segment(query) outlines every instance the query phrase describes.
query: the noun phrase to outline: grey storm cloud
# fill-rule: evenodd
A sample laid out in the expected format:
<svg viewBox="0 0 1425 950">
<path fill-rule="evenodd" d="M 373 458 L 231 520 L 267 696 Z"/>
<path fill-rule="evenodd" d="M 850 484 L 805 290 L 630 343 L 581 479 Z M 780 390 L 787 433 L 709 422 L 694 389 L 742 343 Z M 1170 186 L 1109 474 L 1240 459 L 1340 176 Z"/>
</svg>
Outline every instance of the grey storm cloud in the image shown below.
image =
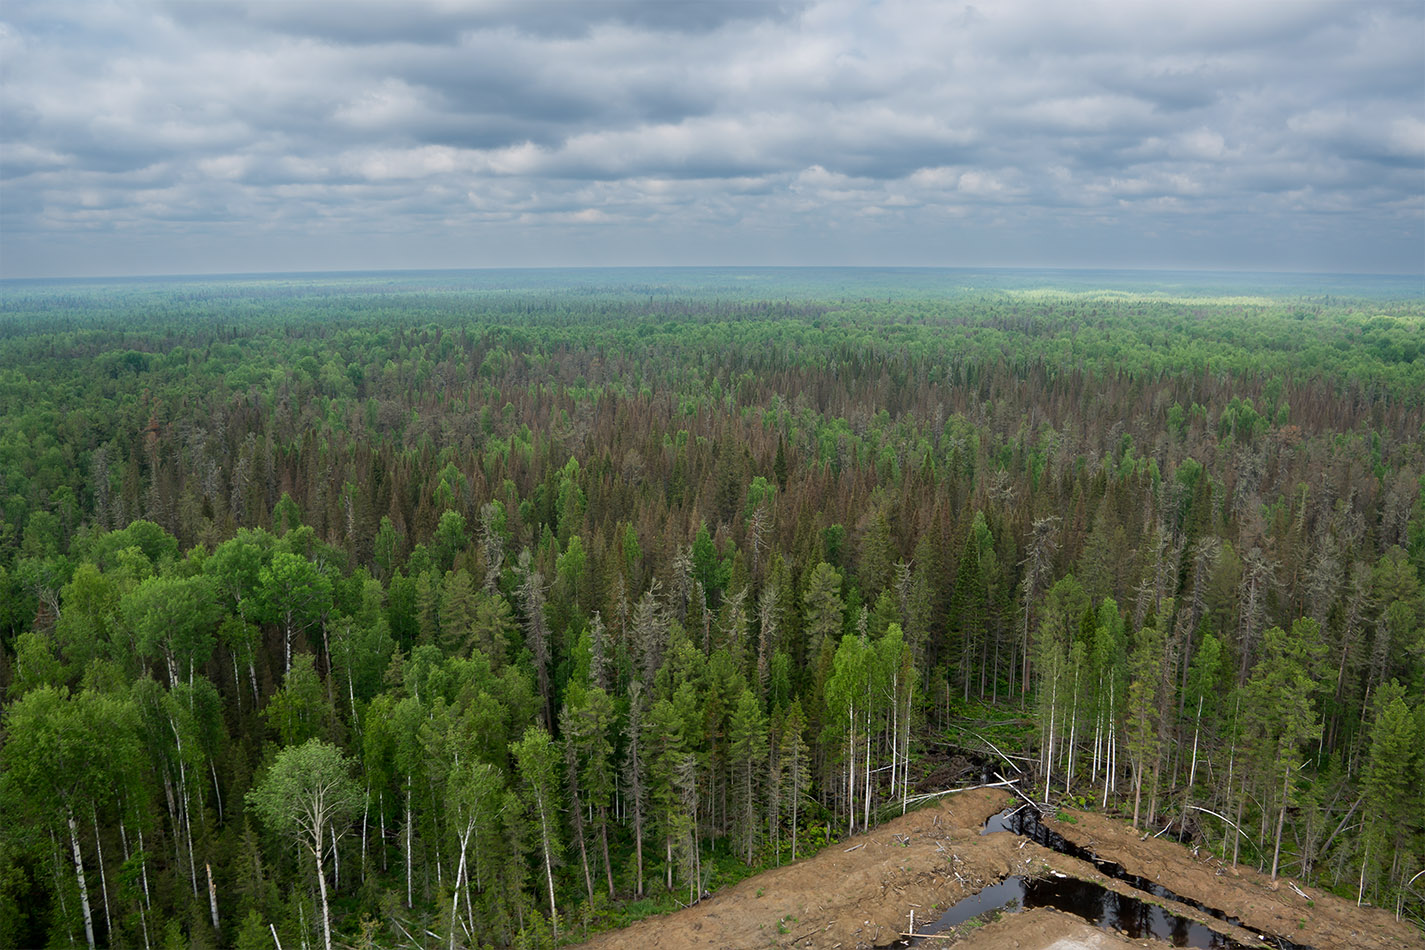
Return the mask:
<svg viewBox="0 0 1425 950">
<path fill-rule="evenodd" d="M 1008 0 L 963 6 L 930 0 L 782 3 L 668 0 L 408 0 L 402 3 L 11 0 L 0 8 L 0 262 L 5 276 L 391 266 L 599 263 L 860 263 L 1190 266 L 1419 272 L 1425 265 L 1425 8 L 1417 2 L 1036 2 Z"/>
</svg>

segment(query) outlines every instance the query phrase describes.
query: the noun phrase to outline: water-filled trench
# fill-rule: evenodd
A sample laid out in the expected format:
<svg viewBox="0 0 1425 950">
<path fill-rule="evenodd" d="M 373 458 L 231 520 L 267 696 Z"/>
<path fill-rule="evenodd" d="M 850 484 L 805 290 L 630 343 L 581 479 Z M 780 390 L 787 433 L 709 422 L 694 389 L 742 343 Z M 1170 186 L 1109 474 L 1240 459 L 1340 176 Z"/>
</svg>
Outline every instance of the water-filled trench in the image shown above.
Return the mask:
<svg viewBox="0 0 1425 950">
<path fill-rule="evenodd" d="M 1160 907 L 1110 890 L 1100 885 L 1067 877 L 1034 878 L 1011 876 L 956 904 L 937 920 L 917 929 L 917 933 L 936 934 L 994 909 L 1013 913 L 1038 907 L 1050 907 L 1070 913 L 1096 926 L 1121 932 L 1132 938 L 1154 937 L 1177 947 L 1209 948 L 1213 950 L 1241 950 L 1244 945 L 1199 923 L 1169 912 Z M 918 937 L 907 941 L 906 945 L 929 943 Z"/>
<path fill-rule="evenodd" d="M 1247 950 L 1244 944 L 1191 919 L 1173 913 L 1151 902 L 1122 894 L 1095 883 L 1055 874 L 1048 877 L 1011 876 L 950 907 L 937 919 L 916 925 L 917 937 L 906 940 L 900 946 L 918 946 L 941 942 L 922 939 L 920 935 L 940 933 L 995 909 L 1012 913 L 1047 906 L 1074 915 L 1097 927 L 1121 932 L 1132 938 L 1152 937 L 1176 947 L 1190 947 L 1205 950 Z M 1027 805 L 991 816 L 983 830 L 984 834 L 1005 832 L 1021 835 L 1048 849 L 1092 863 L 1099 872 L 1158 899 L 1180 903 L 1257 935 L 1255 946 L 1281 950 L 1308 950 L 1300 944 L 1250 928 L 1223 912 L 1177 894 L 1152 881 L 1127 873 L 1120 865 L 1099 858 L 1086 849 L 1073 844 L 1043 824 L 1035 810 Z"/>
</svg>

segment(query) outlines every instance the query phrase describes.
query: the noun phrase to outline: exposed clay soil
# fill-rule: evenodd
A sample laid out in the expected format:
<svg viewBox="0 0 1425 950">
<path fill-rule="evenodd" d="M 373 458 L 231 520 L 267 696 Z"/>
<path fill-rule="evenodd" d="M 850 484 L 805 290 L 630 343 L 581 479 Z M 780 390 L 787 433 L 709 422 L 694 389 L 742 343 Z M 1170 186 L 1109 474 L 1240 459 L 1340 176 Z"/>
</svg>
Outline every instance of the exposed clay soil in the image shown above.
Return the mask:
<svg viewBox="0 0 1425 950">
<path fill-rule="evenodd" d="M 1409 924 L 1396 921 L 1391 913 L 1378 908 L 1358 908 L 1351 902 L 1284 876 L 1275 882 L 1251 868 L 1234 867 L 1204 851 L 1199 858 L 1178 843 L 1144 837 L 1128 824 L 1091 813 L 1069 811 L 1074 823 L 1048 819 L 1044 823 L 1066 839 L 1124 867 L 1127 872 L 1159 883 L 1177 894 L 1233 915 L 1248 926 L 1320 950 L 1399 950 L 1425 946 L 1425 937 Z M 1293 884 L 1308 896 L 1302 898 L 1293 889 Z"/>
<path fill-rule="evenodd" d="M 1170 945 L 1155 940 L 1131 939 L 1121 935 L 1097 929 L 1078 918 L 1050 908 L 1040 907 L 1021 913 L 1005 915 L 977 930 L 971 935 L 950 945 L 960 950 L 969 947 L 1002 950 L 1119 950 L 1126 947 L 1166 948 Z"/>
<path fill-rule="evenodd" d="M 1019 839 L 1011 835 L 980 836 L 982 822 L 1001 808 L 1005 799 L 1001 791 L 981 790 L 957 795 L 877 827 L 872 833 L 829 846 L 812 857 L 744 880 L 689 909 L 639 922 L 588 942 L 590 950 L 659 948 L 866 947 L 890 945 L 909 925 L 909 911 L 915 908 L 920 919 L 932 919 L 948 905 L 1006 876 L 1017 861 Z"/>
<path fill-rule="evenodd" d="M 1104 884 L 1121 893 L 1146 897 L 1121 882 L 1106 881 L 1092 864 L 1050 851 L 1011 833 L 980 835 L 984 821 L 1007 803 L 1003 791 L 984 789 L 954 795 L 799 861 L 740 882 L 689 908 L 595 937 L 585 945 L 590 950 L 720 948 L 866 948 L 890 946 L 908 929 L 912 909 L 918 921 L 934 920 L 946 907 L 1009 875 L 1055 872 Z M 1141 838 L 1126 825 L 1091 814 L 1074 813 L 1075 823 L 1049 822 L 1056 832 L 1134 874 L 1160 882 L 1174 892 L 1241 919 L 1246 924 L 1320 950 L 1378 950 L 1425 947 L 1421 934 L 1381 910 L 1355 908 L 1354 903 L 1305 887 L 1315 905 L 1311 907 L 1282 881 L 1276 889 L 1253 871 L 1218 871 L 1217 863 L 1198 860 L 1177 843 Z M 1012 915 L 970 931 L 962 939 L 926 941 L 958 948 L 1022 948 L 1026 950 L 1104 950 L 1121 946 L 1167 947 L 1158 941 L 1128 940 L 1056 911 L 1041 909 Z M 1192 918 L 1249 945 L 1262 945 L 1254 935 L 1186 907 L 1149 898 L 1175 913 Z"/>
</svg>

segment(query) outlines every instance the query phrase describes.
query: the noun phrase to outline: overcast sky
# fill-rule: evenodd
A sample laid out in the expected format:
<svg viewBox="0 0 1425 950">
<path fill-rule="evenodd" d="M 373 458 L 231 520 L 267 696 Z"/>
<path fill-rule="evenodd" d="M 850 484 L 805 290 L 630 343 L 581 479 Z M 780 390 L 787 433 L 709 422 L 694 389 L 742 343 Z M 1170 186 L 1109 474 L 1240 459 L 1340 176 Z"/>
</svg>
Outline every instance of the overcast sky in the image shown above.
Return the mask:
<svg viewBox="0 0 1425 950">
<path fill-rule="evenodd" d="M 1417 273 L 1425 266 L 1425 2 L 1217 0 L 783 2 L 668 0 L 404 0 L 398 3 L 0 0 L 0 273 L 7 277 L 395 268 L 633 264 L 890 264 L 964 266 L 1159 267 Z"/>
</svg>

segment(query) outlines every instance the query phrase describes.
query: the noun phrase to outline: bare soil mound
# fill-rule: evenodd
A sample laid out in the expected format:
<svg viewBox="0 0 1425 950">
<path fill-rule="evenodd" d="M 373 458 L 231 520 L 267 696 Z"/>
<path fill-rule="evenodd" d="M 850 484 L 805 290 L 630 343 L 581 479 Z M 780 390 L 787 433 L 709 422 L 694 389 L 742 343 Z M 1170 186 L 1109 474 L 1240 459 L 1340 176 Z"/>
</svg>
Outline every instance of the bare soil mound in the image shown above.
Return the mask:
<svg viewBox="0 0 1425 950">
<path fill-rule="evenodd" d="M 1014 861 L 1019 840 L 1009 835 L 979 836 L 984 821 L 1002 807 L 1005 799 L 1001 791 L 981 790 L 957 795 L 887 823 L 868 833 L 828 847 L 810 858 L 751 877 L 686 910 L 638 922 L 624 929 L 598 936 L 585 945 L 592 950 L 659 948 L 858 947 L 889 946 L 909 925 L 909 912 L 916 908 L 919 919 L 931 919 L 950 904 L 1007 875 Z"/>
<path fill-rule="evenodd" d="M 842 950 L 890 946 L 910 927 L 912 911 L 918 924 L 936 919 L 947 907 L 1012 874 L 1060 874 L 1104 884 L 1115 891 L 1147 899 L 1251 946 L 1261 942 L 1252 934 L 1183 905 L 1149 897 L 1122 882 L 1106 880 L 1093 864 L 1053 852 L 1011 833 L 980 835 L 984 822 L 1008 800 L 1001 790 L 981 789 L 952 796 L 797 862 L 747 879 L 690 908 L 598 936 L 584 945 L 591 950 L 721 948 L 824 948 Z M 1249 926 L 1319 950 L 1384 950 L 1425 946 L 1420 934 L 1382 910 L 1364 909 L 1315 889 L 1303 888 L 1309 898 L 1299 898 L 1283 880 L 1276 888 L 1255 872 L 1224 869 L 1215 861 L 1200 860 L 1177 843 L 1141 838 L 1126 825 L 1091 814 L 1073 813 L 1073 822 L 1048 822 L 1057 833 L 1132 873 L 1161 883 L 1177 894 L 1237 918 Z M 1003 917 L 956 940 L 930 941 L 963 948 L 1019 947 L 1025 950 L 1100 950 L 1123 945 L 1166 947 L 1158 941 L 1132 940 L 1097 929 L 1072 916 L 1043 908 Z"/>
<path fill-rule="evenodd" d="M 1154 940 L 1130 939 L 1122 935 L 1094 928 L 1078 918 L 1049 908 L 1036 908 L 1023 913 L 1005 915 L 979 929 L 963 940 L 953 944 L 957 949 L 998 950 L 1119 950 L 1124 947 L 1166 948 L 1170 945 Z"/>
<path fill-rule="evenodd" d="M 1275 881 L 1249 868 L 1231 866 L 1205 851 L 1197 854 L 1174 842 L 1146 837 L 1125 823 L 1094 813 L 1067 811 L 1072 821 L 1045 820 L 1045 824 L 1071 842 L 1122 866 L 1127 872 L 1162 884 L 1173 892 L 1229 914 L 1249 926 L 1319 950 L 1395 950 L 1425 946 L 1425 936 L 1383 909 L 1362 907 L 1284 876 Z"/>
</svg>

